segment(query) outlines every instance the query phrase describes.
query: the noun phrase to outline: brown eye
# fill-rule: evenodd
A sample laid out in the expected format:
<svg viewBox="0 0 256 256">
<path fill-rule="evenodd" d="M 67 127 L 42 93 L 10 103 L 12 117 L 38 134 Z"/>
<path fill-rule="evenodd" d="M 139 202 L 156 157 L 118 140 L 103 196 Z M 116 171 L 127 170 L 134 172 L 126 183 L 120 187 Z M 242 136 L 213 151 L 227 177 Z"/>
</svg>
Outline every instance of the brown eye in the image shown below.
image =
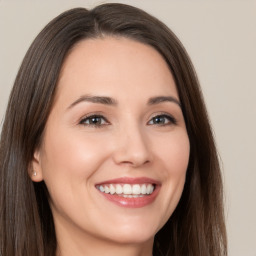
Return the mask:
<svg viewBox="0 0 256 256">
<path fill-rule="evenodd" d="M 80 125 L 81 124 L 88 126 L 93 126 L 97 127 L 98 125 L 98 127 L 108 124 L 107 120 L 102 116 L 98 115 L 91 115 L 93 116 L 89 116 L 84 118 L 80 121 Z"/>
</svg>

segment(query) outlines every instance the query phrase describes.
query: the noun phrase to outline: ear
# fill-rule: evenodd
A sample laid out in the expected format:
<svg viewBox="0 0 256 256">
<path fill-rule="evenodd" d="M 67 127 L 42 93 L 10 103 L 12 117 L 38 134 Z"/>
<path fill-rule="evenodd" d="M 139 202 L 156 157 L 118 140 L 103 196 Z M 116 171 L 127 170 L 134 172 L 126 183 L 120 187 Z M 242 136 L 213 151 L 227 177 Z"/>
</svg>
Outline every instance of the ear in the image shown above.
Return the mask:
<svg viewBox="0 0 256 256">
<path fill-rule="evenodd" d="M 29 166 L 29 168 L 28 172 L 30 177 L 33 182 L 41 182 L 43 179 L 43 175 L 41 163 L 40 150 L 36 150 L 34 154 L 33 158 Z"/>
</svg>

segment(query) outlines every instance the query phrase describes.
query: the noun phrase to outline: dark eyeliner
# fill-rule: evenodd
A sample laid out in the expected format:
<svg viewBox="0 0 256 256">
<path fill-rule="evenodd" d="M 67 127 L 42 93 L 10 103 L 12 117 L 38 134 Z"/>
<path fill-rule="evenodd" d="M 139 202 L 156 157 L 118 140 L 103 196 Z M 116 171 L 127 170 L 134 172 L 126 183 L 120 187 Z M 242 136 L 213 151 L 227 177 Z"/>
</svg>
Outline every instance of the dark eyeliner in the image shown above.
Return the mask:
<svg viewBox="0 0 256 256">
<path fill-rule="evenodd" d="M 164 117 L 166 117 L 171 123 L 176 125 L 177 123 L 177 121 L 173 116 L 169 115 L 164 115 Z"/>
<path fill-rule="evenodd" d="M 98 114 L 91 114 L 93 115 L 88 115 L 83 117 L 79 122 L 79 125 L 81 125 L 89 127 L 97 128 L 101 128 L 109 124 L 108 120 L 103 116 Z M 104 124 L 100 123 L 97 123 L 97 119 L 100 120 L 104 120 Z M 87 123 L 85 122 L 89 121 L 89 123 Z M 91 124 L 90 122 L 91 120 Z"/>
<path fill-rule="evenodd" d="M 165 114 L 165 113 L 163 114 L 159 114 L 152 117 L 149 122 L 150 122 L 154 119 L 159 118 L 166 118 L 169 122 L 165 124 L 157 123 L 159 124 L 155 123 L 150 125 L 154 125 L 163 126 L 175 125 L 177 124 L 177 120 L 171 115 L 169 114 Z"/>
</svg>

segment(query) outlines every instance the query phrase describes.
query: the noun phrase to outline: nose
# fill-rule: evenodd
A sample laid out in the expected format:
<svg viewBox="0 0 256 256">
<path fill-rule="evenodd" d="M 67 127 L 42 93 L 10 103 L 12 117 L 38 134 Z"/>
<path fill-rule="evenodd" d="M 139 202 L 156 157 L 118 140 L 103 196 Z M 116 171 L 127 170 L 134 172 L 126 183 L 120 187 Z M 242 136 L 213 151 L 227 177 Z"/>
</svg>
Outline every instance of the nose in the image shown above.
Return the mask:
<svg viewBox="0 0 256 256">
<path fill-rule="evenodd" d="M 126 128 L 119 132 L 119 134 L 116 139 L 115 150 L 113 155 L 114 161 L 117 165 L 124 164 L 129 165 L 135 168 L 150 163 L 152 160 L 152 155 L 149 141 L 145 133 L 138 128 L 133 129 L 130 127 Z"/>
</svg>

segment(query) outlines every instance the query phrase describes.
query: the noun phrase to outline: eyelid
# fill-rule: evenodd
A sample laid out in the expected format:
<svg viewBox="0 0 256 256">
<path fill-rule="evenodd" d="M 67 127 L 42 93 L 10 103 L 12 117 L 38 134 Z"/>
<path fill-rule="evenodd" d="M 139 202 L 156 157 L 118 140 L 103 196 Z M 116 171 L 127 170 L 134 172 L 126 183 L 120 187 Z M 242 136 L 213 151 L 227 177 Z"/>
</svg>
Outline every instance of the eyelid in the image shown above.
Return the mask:
<svg viewBox="0 0 256 256">
<path fill-rule="evenodd" d="M 168 119 L 169 121 L 168 123 L 164 124 L 150 124 L 153 125 L 165 126 L 172 125 L 176 125 L 177 123 L 177 119 L 172 115 L 168 113 L 163 112 L 159 113 L 158 113 L 152 116 L 148 122 L 147 124 L 151 125 L 148 123 L 151 122 L 154 118 L 159 117 L 164 117 Z"/>
<path fill-rule="evenodd" d="M 81 125 L 94 128 L 101 128 L 111 124 L 110 123 L 104 114 L 98 112 L 95 112 L 87 114 L 80 119 L 79 118 L 78 124 Z M 157 113 L 151 116 L 150 120 L 147 123 L 147 125 L 164 126 L 176 125 L 177 124 L 177 120 L 174 116 L 169 113 L 163 112 L 159 112 L 161 113 Z M 88 124 L 84 123 L 90 119 L 91 118 L 100 118 L 105 121 L 103 122 L 105 123 L 95 124 L 91 123 Z M 165 118 L 169 121 L 166 123 L 162 123 L 164 124 L 159 123 L 159 124 L 156 123 L 150 124 L 154 118 L 156 118 L 159 117 Z"/>
<path fill-rule="evenodd" d="M 84 116 L 79 120 L 78 124 L 81 125 L 89 127 L 98 128 L 100 128 L 110 124 L 110 122 L 108 120 L 103 114 L 99 113 L 92 113 L 88 114 Z M 91 118 L 99 118 L 103 119 L 105 123 L 103 124 L 87 124 L 84 122 L 90 119 Z"/>
</svg>

